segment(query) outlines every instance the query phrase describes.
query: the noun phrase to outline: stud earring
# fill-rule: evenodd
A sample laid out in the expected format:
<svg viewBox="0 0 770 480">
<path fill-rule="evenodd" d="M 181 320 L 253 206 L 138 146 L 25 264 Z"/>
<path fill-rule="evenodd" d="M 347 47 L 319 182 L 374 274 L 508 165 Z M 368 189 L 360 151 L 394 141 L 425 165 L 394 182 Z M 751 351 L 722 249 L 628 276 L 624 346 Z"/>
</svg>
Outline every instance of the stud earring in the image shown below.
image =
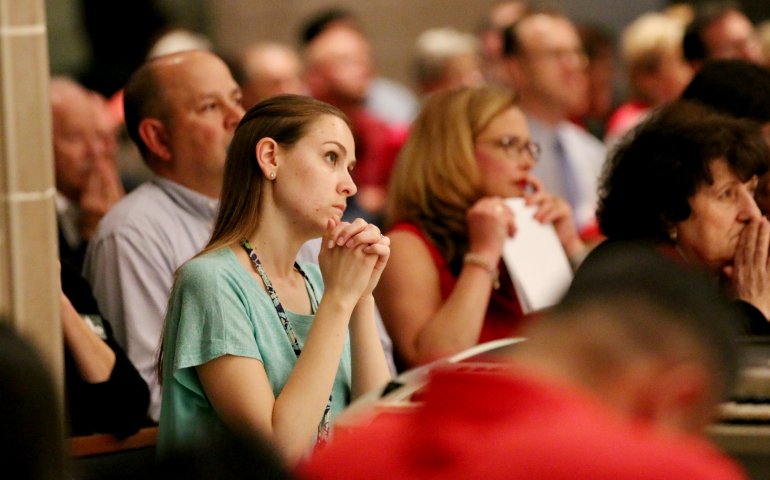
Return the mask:
<svg viewBox="0 0 770 480">
<path fill-rule="evenodd" d="M 673 229 L 669 232 L 669 236 L 671 243 L 676 244 L 678 239 L 677 229 Z"/>
<path fill-rule="evenodd" d="M 274 179 L 276 178 L 276 174 L 275 172 L 271 172 L 270 175 L 270 179 Z"/>
</svg>

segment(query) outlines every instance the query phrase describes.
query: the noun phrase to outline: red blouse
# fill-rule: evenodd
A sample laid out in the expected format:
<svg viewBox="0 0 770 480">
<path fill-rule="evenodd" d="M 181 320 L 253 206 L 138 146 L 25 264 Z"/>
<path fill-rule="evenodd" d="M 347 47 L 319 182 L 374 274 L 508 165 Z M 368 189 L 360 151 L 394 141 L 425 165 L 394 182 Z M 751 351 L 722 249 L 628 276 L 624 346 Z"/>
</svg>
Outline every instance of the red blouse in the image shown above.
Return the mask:
<svg viewBox="0 0 770 480">
<path fill-rule="evenodd" d="M 492 291 L 484 323 L 477 343 L 482 343 L 503 338 L 514 336 L 520 332 L 525 318 L 520 307 L 515 289 L 506 267 L 501 260 L 499 265 L 500 277 L 500 288 Z M 449 297 L 455 286 L 457 279 L 450 270 L 446 262 L 432 244 L 416 225 L 408 222 L 400 222 L 393 227 L 392 231 L 405 231 L 413 233 L 421 239 L 428 249 L 439 273 L 441 297 L 444 301 Z"/>
</svg>

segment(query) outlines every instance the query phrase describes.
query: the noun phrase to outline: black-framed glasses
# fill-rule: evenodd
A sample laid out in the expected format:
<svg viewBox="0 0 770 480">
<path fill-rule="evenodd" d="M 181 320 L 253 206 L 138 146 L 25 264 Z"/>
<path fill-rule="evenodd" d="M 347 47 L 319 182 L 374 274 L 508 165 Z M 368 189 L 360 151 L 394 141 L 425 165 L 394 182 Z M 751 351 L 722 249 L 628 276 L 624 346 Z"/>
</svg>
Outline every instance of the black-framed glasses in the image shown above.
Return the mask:
<svg viewBox="0 0 770 480">
<path fill-rule="evenodd" d="M 521 160 L 526 151 L 536 163 L 540 159 L 541 149 L 540 144 L 530 141 L 522 143 L 516 136 L 507 135 L 497 139 L 476 140 L 479 142 L 492 145 L 503 150 L 508 158 L 515 160 Z"/>
</svg>

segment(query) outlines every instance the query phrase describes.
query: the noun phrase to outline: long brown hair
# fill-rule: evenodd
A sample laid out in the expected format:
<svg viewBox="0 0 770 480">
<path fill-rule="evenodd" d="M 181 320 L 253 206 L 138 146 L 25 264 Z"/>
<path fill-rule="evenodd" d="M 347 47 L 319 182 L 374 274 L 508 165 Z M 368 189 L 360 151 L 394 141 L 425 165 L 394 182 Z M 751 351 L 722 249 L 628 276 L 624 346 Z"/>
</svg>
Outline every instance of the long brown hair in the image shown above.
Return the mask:
<svg viewBox="0 0 770 480">
<path fill-rule="evenodd" d="M 263 138 L 271 138 L 284 148 L 288 149 L 294 146 L 308 131 L 311 125 L 321 116 L 332 115 L 344 120 L 350 128 L 350 123 L 345 114 L 335 107 L 307 96 L 297 95 L 279 95 L 259 102 L 244 115 L 237 127 L 227 153 L 220 205 L 211 237 L 207 245 L 196 257 L 227 247 L 245 238 L 255 230 L 259 223 L 259 214 L 263 181 L 266 181 L 256 159 L 256 144 Z M 162 369 L 163 343 L 161 339 L 157 368 L 159 382 L 162 382 Z"/>
<path fill-rule="evenodd" d="M 394 168 L 389 185 L 388 222 L 390 226 L 402 221 L 414 223 L 429 239 L 452 269 L 458 266 L 468 247 L 466 212 L 482 196 L 481 179 L 475 156 L 475 139 L 494 118 L 506 110 L 517 105 L 517 97 L 512 91 L 493 86 L 460 89 L 436 93 L 428 101 L 412 126 L 410 137 L 403 148 Z"/>
<path fill-rule="evenodd" d="M 297 95 L 281 95 L 270 98 L 258 103 L 247 112 L 238 125 L 228 151 L 224 174 L 221 201 L 211 238 L 199 256 L 239 241 L 251 234 L 258 227 L 262 187 L 264 179 L 256 158 L 256 144 L 263 138 L 271 138 L 284 148 L 291 148 L 306 134 L 311 124 L 324 115 L 331 115 L 341 118 L 350 128 L 350 122 L 340 110 L 330 105 L 307 96 Z"/>
</svg>

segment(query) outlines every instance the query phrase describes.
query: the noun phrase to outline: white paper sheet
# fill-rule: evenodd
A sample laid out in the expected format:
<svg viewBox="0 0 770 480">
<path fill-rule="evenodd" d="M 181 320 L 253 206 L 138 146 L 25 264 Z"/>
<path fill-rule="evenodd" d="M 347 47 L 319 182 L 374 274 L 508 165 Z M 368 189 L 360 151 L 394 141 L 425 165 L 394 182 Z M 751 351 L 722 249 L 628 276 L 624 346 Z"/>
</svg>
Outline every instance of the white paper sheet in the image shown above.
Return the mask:
<svg viewBox="0 0 770 480">
<path fill-rule="evenodd" d="M 506 205 L 513 211 L 516 228 L 516 235 L 505 242 L 503 249 L 503 259 L 516 289 L 522 309 L 525 314 L 552 306 L 559 301 L 569 286 L 573 276 L 570 264 L 552 224 L 542 224 L 533 218 L 536 206 L 526 206 L 523 198 L 511 198 L 506 200 Z"/>
</svg>

